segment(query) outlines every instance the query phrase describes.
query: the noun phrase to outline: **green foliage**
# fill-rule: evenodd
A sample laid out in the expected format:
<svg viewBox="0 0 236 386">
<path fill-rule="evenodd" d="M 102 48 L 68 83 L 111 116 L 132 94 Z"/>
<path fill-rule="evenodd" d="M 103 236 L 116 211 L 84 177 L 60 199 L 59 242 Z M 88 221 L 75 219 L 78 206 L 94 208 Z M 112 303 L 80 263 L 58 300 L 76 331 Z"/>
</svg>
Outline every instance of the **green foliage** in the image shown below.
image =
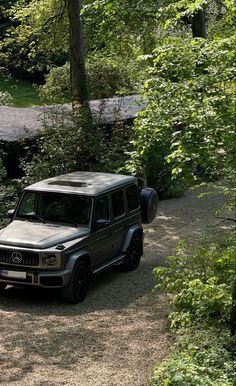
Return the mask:
<svg viewBox="0 0 236 386">
<path fill-rule="evenodd" d="M 12 97 L 9 93 L 9 92 L 2 90 L 2 88 L 0 84 L 1 89 L 0 94 L 0 105 L 10 105 L 12 102 Z"/>
<path fill-rule="evenodd" d="M 227 332 L 222 328 L 203 325 L 201 330 L 191 329 L 188 336 L 181 337 L 175 346 L 174 351 L 166 361 L 155 371 L 151 382 L 151 386 L 197 386 L 235 386 L 236 372 L 235 368 L 236 352 L 235 348 L 236 342 L 235 337 L 230 338 Z"/>
<path fill-rule="evenodd" d="M 114 55 L 112 56 L 106 55 L 105 57 L 103 53 L 96 53 L 91 56 L 88 56 L 87 65 L 88 76 L 91 98 L 94 99 L 99 99 L 112 97 L 118 94 L 125 94 L 123 95 L 131 94 L 135 92 L 137 93 L 140 85 L 141 75 L 138 71 L 138 66 L 134 63 Z"/>
<path fill-rule="evenodd" d="M 139 91 L 141 75 L 138 71 L 138 67 L 134 64 L 124 61 L 118 57 L 104 56 L 103 53 L 97 53 L 88 57 L 86 66 L 88 75 L 88 80 L 90 95 L 90 99 L 98 99 L 109 98 L 119 94 L 130 94 Z M 60 67 L 53 67 L 46 77 L 46 84 L 40 87 L 40 95 L 43 100 L 55 103 L 64 103 L 70 101 L 70 69 L 69 62 Z"/>
<path fill-rule="evenodd" d="M 171 321 L 171 328 L 191 325 L 196 318 L 218 317 L 227 315 L 231 306 L 232 301 L 230 291 L 230 287 L 225 284 L 219 284 L 217 277 L 213 277 L 204 282 L 199 279 L 194 279 L 187 282 L 185 288 L 174 297 L 173 304 L 178 311 L 176 311 L 170 314 Z"/>
<path fill-rule="evenodd" d="M 9 221 L 8 217 L 7 216 L 7 211 L 10 209 L 14 209 L 16 205 L 17 198 L 21 191 L 22 187 L 20 181 L 16 180 L 12 180 L 5 182 L 6 183 L 1 182 L 1 175 L 0 178 L 0 229 L 5 226 L 6 226 Z M 0 161 L 0 175 L 2 170 L 1 169 L 1 158 Z"/>
<path fill-rule="evenodd" d="M 67 103 L 70 99 L 70 66 L 68 62 L 60 67 L 53 67 L 45 78 L 45 84 L 39 88 L 40 96 L 43 101 L 51 103 Z"/>
<path fill-rule="evenodd" d="M 15 5 L 6 7 L 7 15 L 10 19 L 10 24 L 0 45 L 1 59 L 3 63 L 12 69 L 24 70 L 34 72 L 39 70 L 45 72 L 52 66 L 62 66 L 68 60 L 69 51 L 68 17 L 65 0 L 18 0 Z M 138 54 L 152 50 L 156 38 L 157 22 L 155 15 L 159 5 L 155 0 L 146 0 L 145 8 L 140 3 L 124 0 L 119 2 L 109 1 L 102 2 L 83 0 L 83 16 L 85 29 L 86 53 L 98 53 L 104 47 L 104 58 L 110 55 L 122 57 L 121 63 L 128 58 L 134 58 Z"/>
<path fill-rule="evenodd" d="M 55 111 L 50 113 L 50 119 L 54 120 L 56 129 L 51 128 L 43 130 L 37 141 L 37 153 L 25 158 L 21 163 L 21 167 L 24 172 L 23 184 L 27 184 L 53 176 L 80 170 L 85 170 L 111 172 L 116 172 L 124 163 L 128 156 L 127 151 L 130 136 L 132 128 L 124 125 L 123 123 L 118 123 L 111 128 L 97 128 L 94 132 L 92 136 L 86 136 L 82 130 L 67 124 L 72 122 L 71 114 L 67 115 L 64 111 Z"/>
<path fill-rule="evenodd" d="M 228 320 L 232 301 L 231 296 L 231 284 L 235 275 L 236 264 L 235 260 L 236 252 L 236 244 L 233 235 L 229 235 L 226 241 L 212 242 L 208 243 L 204 239 L 205 247 L 192 247 L 181 241 L 177 247 L 175 255 L 167 257 L 167 261 L 168 265 L 164 267 L 157 267 L 154 272 L 160 283 L 155 286 L 173 294 L 172 303 L 175 307 L 175 311 L 170 314 L 171 328 L 190 326 L 197 320 L 204 319 L 212 319 L 216 318 L 221 319 Z"/>
<path fill-rule="evenodd" d="M 232 168 L 235 151 L 234 105 L 235 97 L 233 79 L 235 74 L 234 63 L 234 55 L 235 37 L 210 42 L 199 39 L 183 41 L 177 38 L 172 38 L 164 45 L 155 50 L 153 56 L 153 65 L 150 71 L 150 79 L 145 83 L 147 103 L 146 111 L 140 114 L 136 122 L 135 129 L 136 135 L 134 143 L 135 150 L 133 153 L 128 167 L 140 173 L 145 172 L 148 180 L 155 178 L 157 187 L 162 184 L 162 176 L 168 176 L 170 184 L 173 179 L 184 178 L 185 182 L 193 181 L 203 175 L 222 176 L 226 169 Z M 152 165 L 153 154 L 156 154 Z M 166 180 L 163 185 L 169 186 Z"/>
<path fill-rule="evenodd" d="M 0 159 L 0 183 L 1 181 L 6 175 L 6 171 L 3 165 L 1 158 Z"/>
<path fill-rule="evenodd" d="M 3 105 L 8 105 L 10 104 L 12 99 L 10 94 L 8 92 L 4 91 L 0 91 L 0 106 Z M 1 185 L 1 181 L 6 177 L 6 170 L 3 164 L 1 157 L 0 158 L 0 183 Z M 0 184 L 0 188 L 1 190 L 1 186 Z M 0 212 L 1 214 L 1 210 Z"/>
<path fill-rule="evenodd" d="M 6 64 L 11 69 L 16 69 L 28 71 L 46 71 L 47 65 L 54 61 L 60 62 L 68 51 L 68 21 L 65 15 L 65 4 L 64 0 L 18 0 L 7 13 L 14 23 L 14 25 L 8 29 L 0 45 L 2 62 Z"/>
<path fill-rule="evenodd" d="M 77 170 L 81 170 L 78 157 L 79 149 L 78 130 L 74 128 L 65 128 L 61 127 L 57 129 L 45 129 L 42 133 L 37 142 L 38 152 L 33 157 L 32 161 L 23 160 L 21 166 L 25 173 L 24 182 L 27 184 L 53 176 Z"/>
</svg>

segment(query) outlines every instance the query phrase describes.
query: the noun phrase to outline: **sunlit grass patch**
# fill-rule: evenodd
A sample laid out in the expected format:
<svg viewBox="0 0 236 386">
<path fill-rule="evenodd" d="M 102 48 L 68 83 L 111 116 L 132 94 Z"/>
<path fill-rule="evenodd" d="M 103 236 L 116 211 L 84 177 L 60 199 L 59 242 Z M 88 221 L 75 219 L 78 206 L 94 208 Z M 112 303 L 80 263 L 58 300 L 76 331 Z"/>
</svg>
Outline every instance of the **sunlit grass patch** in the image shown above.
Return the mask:
<svg viewBox="0 0 236 386">
<path fill-rule="evenodd" d="M 42 105 L 42 103 L 39 96 L 37 92 L 36 86 L 33 85 L 30 81 L 24 80 L 18 80 L 2 76 L 0 78 L 0 91 L 4 92 L 8 92 L 12 97 L 12 105 L 15 107 L 31 107 L 39 105 Z"/>
</svg>

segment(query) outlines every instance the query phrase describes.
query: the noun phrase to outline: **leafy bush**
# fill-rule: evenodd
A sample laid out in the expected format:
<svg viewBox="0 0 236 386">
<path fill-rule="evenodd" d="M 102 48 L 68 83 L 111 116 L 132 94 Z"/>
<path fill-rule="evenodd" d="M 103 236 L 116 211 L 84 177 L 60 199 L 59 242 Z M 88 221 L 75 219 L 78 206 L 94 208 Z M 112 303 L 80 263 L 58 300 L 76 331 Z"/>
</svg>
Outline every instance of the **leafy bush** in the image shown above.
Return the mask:
<svg viewBox="0 0 236 386">
<path fill-rule="evenodd" d="M 0 183 L 1 181 L 6 175 L 6 170 L 3 165 L 2 159 L 0 157 Z"/>
<path fill-rule="evenodd" d="M 212 177 L 221 176 L 233 168 L 236 142 L 234 123 L 235 112 L 234 107 L 235 87 L 233 81 L 235 75 L 234 56 L 235 36 L 211 42 L 203 39 L 190 39 L 168 38 L 165 44 L 157 48 L 152 55 L 152 64 L 150 68 L 150 77 L 146 82 L 144 95 L 147 99 L 147 106 L 146 111 L 142 112 L 136 120 L 135 129 L 134 151 L 128 164 L 129 169 L 138 173 L 146 174 L 147 180 L 157 187 L 163 185 L 167 191 L 169 186 L 182 179 L 188 184 L 203 176 Z"/>
<path fill-rule="evenodd" d="M 90 92 L 90 99 L 100 99 L 113 97 L 117 94 L 129 94 L 137 92 L 140 83 L 140 73 L 138 79 L 137 74 L 137 67 L 135 64 L 127 63 L 119 58 L 106 56 L 97 53 L 89 57 L 86 64 L 88 75 L 88 80 Z M 40 94 L 42 99 L 54 103 L 64 103 L 70 101 L 70 68 L 69 63 L 67 63 L 60 67 L 53 67 L 50 72 L 46 77 L 46 84 L 40 87 Z"/>
<path fill-rule="evenodd" d="M 180 242 L 176 249 L 175 255 L 167 257 L 167 267 L 157 267 L 153 272 L 160 282 L 155 286 L 173 294 L 172 303 L 175 307 L 175 311 L 170 314 L 171 326 L 172 328 L 189 326 L 198 319 L 214 318 L 228 320 L 232 301 L 231 298 L 231 286 L 235 273 L 236 264 L 235 260 L 236 252 L 236 243 L 231 234 L 226 241 L 218 242 L 211 242 L 204 247 L 189 247 L 185 242 Z"/>
<path fill-rule="evenodd" d="M 141 82 L 141 75 L 138 71 L 138 65 L 133 62 L 128 62 L 122 58 L 115 56 L 110 56 L 98 53 L 96 53 L 88 58 L 87 62 L 88 80 L 90 89 L 91 99 L 98 99 L 109 98 L 119 94 L 128 95 L 126 94 L 138 93 Z"/>
<path fill-rule="evenodd" d="M 93 135 L 86 137 L 83 131 L 74 127 L 65 127 L 64 122 L 69 119 L 71 124 L 72 118 L 67 116 L 63 116 L 63 111 L 59 114 L 56 110 L 54 118 L 57 128 L 44 129 L 37 141 L 37 151 L 35 155 L 30 155 L 21 161 L 21 167 L 24 173 L 23 183 L 27 185 L 36 181 L 62 174 L 80 170 L 115 172 L 122 168 L 128 156 L 127 151 L 129 144 L 128 139 L 133 128 L 118 122 L 111 127 L 96 127 L 93 132 Z"/>
<path fill-rule="evenodd" d="M 46 81 L 44 85 L 39 87 L 39 93 L 42 100 L 51 103 L 67 103 L 70 99 L 70 67 L 69 62 L 60 67 L 52 67 L 48 75 L 46 75 L 45 80 Z"/>
<path fill-rule="evenodd" d="M 235 366 L 236 354 L 236 342 L 235 337 L 230 338 L 227 332 L 222 328 L 203 325 L 201 330 L 191 329 L 188 336 L 181 337 L 175 346 L 174 351 L 170 358 L 166 361 L 155 371 L 151 382 L 151 386 L 197 386 L 235 386 L 236 372 Z"/>
<path fill-rule="evenodd" d="M 11 101 L 11 96 L 8 92 L 4 92 L 0 91 L 0 105 L 9 105 Z M 3 165 L 2 159 L 0 157 L 0 183 L 2 179 L 2 178 L 6 176 L 6 171 Z"/>
<path fill-rule="evenodd" d="M 174 296 L 173 304 L 178 311 L 176 311 L 170 314 L 171 324 L 171 328 L 181 326 L 191 325 L 195 319 L 204 317 L 205 320 L 207 317 L 216 318 L 224 316 L 228 314 L 231 306 L 232 301 L 230 291 L 230 287 L 225 284 L 219 284 L 217 277 L 213 277 L 204 282 L 199 279 L 190 280 L 186 283 L 186 287 L 180 292 Z"/>
<path fill-rule="evenodd" d="M 22 160 L 21 167 L 26 175 L 23 179 L 25 184 L 27 184 L 57 175 L 77 170 L 81 170 L 82 165 L 79 164 L 79 156 L 80 146 L 78 129 L 72 128 L 64 128 L 63 127 L 56 129 L 45 129 L 37 141 L 38 150 L 30 162 L 26 159 Z"/>
<path fill-rule="evenodd" d="M 0 105 L 10 105 L 12 101 L 12 99 L 11 95 L 7 92 L 1 92 L 0 90 Z"/>
<path fill-rule="evenodd" d="M 2 184 L 0 181 L 0 229 L 4 226 L 9 222 L 9 220 L 7 216 L 7 211 L 14 208 L 16 204 L 17 199 L 22 189 L 22 186 L 19 180 L 10 180 Z"/>
</svg>

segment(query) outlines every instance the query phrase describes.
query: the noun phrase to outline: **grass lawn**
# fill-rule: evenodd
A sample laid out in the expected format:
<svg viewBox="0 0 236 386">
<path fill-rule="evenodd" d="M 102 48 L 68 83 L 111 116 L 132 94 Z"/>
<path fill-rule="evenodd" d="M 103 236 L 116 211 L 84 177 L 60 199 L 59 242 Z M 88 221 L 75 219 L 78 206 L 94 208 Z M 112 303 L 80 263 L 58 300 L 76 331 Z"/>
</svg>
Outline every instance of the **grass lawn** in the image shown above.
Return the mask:
<svg viewBox="0 0 236 386">
<path fill-rule="evenodd" d="M 13 99 L 12 104 L 15 107 L 34 107 L 32 106 L 42 105 L 42 103 L 36 89 L 32 84 L 31 82 L 25 80 L 7 79 L 9 78 L 0 77 L 0 91 L 7 92 L 11 95 Z"/>
</svg>

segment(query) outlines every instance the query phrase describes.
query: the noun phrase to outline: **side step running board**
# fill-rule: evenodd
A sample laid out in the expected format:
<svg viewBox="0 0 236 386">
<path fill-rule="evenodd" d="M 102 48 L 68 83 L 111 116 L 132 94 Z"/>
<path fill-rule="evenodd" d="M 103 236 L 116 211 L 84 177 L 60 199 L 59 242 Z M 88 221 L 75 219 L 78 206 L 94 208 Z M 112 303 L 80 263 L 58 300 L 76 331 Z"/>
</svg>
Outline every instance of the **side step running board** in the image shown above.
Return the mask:
<svg viewBox="0 0 236 386">
<path fill-rule="evenodd" d="M 97 274 L 101 272 L 109 267 L 114 265 L 118 265 L 122 263 L 125 257 L 125 255 L 121 255 L 121 256 L 116 257 L 113 259 L 108 261 L 103 265 L 93 269 L 93 271 L 92 269 L 93 274 Z"/>
</svg>

